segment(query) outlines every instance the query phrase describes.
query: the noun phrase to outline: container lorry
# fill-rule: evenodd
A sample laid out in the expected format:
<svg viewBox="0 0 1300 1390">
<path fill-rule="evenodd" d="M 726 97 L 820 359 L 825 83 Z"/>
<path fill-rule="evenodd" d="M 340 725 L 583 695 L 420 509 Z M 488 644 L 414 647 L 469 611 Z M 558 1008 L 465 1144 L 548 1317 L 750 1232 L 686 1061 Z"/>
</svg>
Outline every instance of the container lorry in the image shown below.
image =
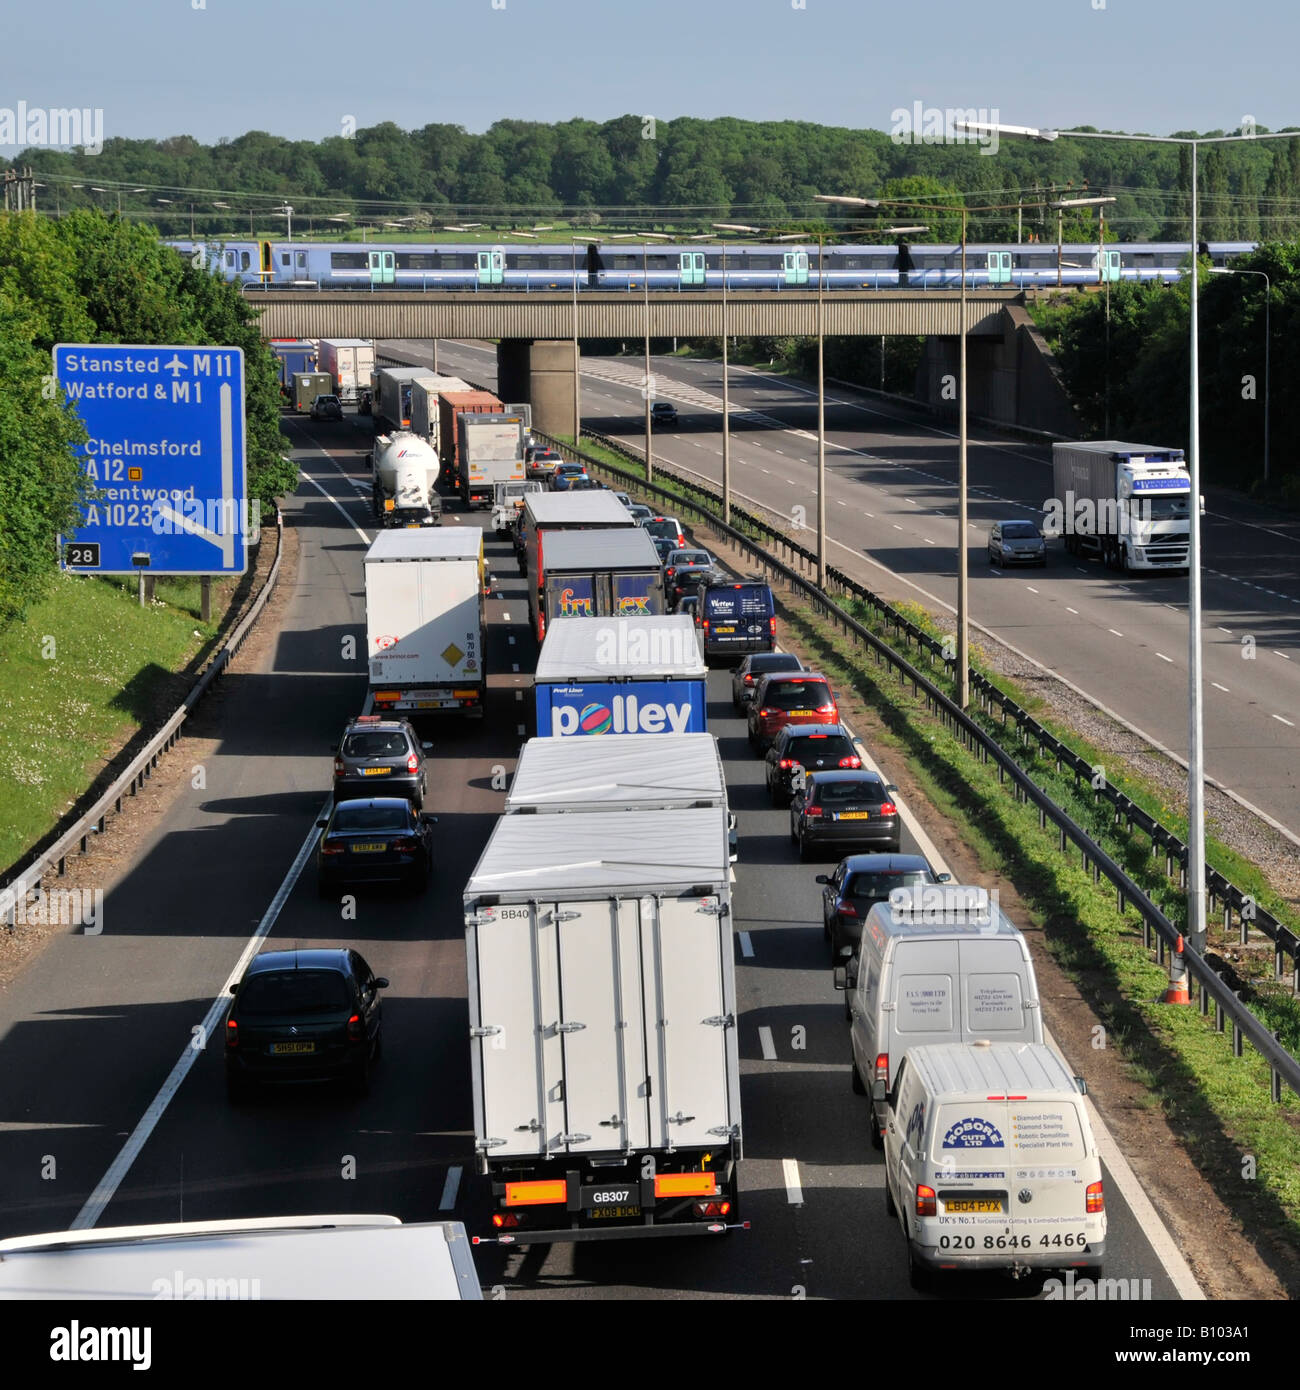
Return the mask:
<svg viewBox="0 0 1300 1390">
<path fill-rule="evenodd" d="M 492 505 L 495 483 L 525 482 L 525 466 L 523 458 L 523 422 L 521 416 L 505 413 L 465 413 L 457 415 L 458 444 L 457 453 L 461 461 L 460 480 L 460 496 L 468 508 Z"/>
<path fill-rule="evenodd" d="M 318 396 L 333 394 L 333 382 L 328 373 L 311 371 L 313 372 L 295 372 L 292 378 L 293 409 L 301 413 L 309 413 Z"/>
<path fill-rule="evenodd" d="M 440 409 L 439 394 L 444 391 L 467 391 L 471 389 L 466 382 L 459 378 L 428 373 L 412 379 L 411 402 L 411 429 L 425 438 L 440 454 L 444 453 L 440 436 Z"/>
<path fill-rule="evenodd" d="M 293 378 L 295 373 L 314 371 L 317 367 L 318 357 L 316 346 L 312 341 L 303 339 L 271 340 L 269 345 L 277 360 L 278 372 L 282 403 L 287 406 L 293 403 Z"/>
<path fill-rule="evenodd" d="M 333 383 L 333 394 L 337 395 L 342 404 L 359 404 L 363 391 L 369 387 L 371 374 L 375 368 L 374 345 L 370 340 L 355 339 L 320 339 L 318 368 L 331 376 Z"/>
<path fill-rule="evenodd" d="M 1074 554 L 1083 551 L 1099 553 L 1106 565 L 1123 571 L 1188 569 L 1191 482 L 1182 450 L 1116 441 L 1053 444 L 1054 495 L 1045 504 L 1044 533 L 1063 535 L 1067 552 Z"/>
<path fill-rule="evenodd" d="M 548 1243 L 619 1237 L 719 1234 L 746 1224 L 737 1220 L 737 1168 L 743 1154 L 727 813 L 719 806 L 666 810 L 620 809 L 613 802 L 597 812 L 502 815 L 463 893 L 477 1169 L 491 1183 L 492 1232 L 479 1243 Z"/>
<path fill-rule="evenodd" d="M 460 527 L 443 529 L 383 531 L 364 557 L 369 687 L 365 713 L 460 710 L 481 718 L 486 685 L 484 630 L 485 570 L 481 529 Z"/>
<path fill-rule="evenodd" d="M 411 399 L 413 378 L 428 374 L 419 368 L 394 368 L 384 367 L 374 372 L 374 389 L 372 408 L 376 433 L 411 428 Z"/>
<path fill-rule="evenodd" d="M 529 605 L 534 624 L 541 607 L 541 575 L 547 536 L 557 531 L 618 529 L 625 531 L 637 529 L 635 519 L 610 492 L 602 490 L 559 494 L 548 492 L 527 496 L 515 534 L 515 547 L 521 573 L 528 578 Z"/>
<path fill-rule="evenodd" d="M 693 621 L 686 614 L 661 617 L 617 617 L 596 621 L 586 618 L 557 618 L 540 651 L 534 676 L 534 698 L 538 736 L 559 738 L 626 733 L 698 733 L 707 731 L 707 669 L 700 654 Z"/>
<path fill-rule="evenodd" d="M 622 530 L 571 530 L 548 536 L 541 552 L 541 571 L 536 591 L 530 587 L 529 594 L 538 641 L 544 640 L 550 623 L 561 617 L 652 616 L 666 613 L 663 571 L 657 550 L 648 533 L 639 527 L 625 534 Z"/>
<path fill-rule="evenodd" d="M 371 459 L 372 479 L 372 511 L 386 528 L 440 525 L 442 501 L 435 488 L 440 469 L 439 457 L 426 441 L 408 430 L 380 436 L 374 440 Z"/>
<path fill-rule="evenodd" d="M 439 439 L 445 474 L 451 486 L 460 490 L 461 466 L 459 448 L 460 438 L 457 422 L 461 414 L 503 413 L 503 406 L 499 399 L 490 392 L 475 390 L 439 391 Z"/>
</svg>

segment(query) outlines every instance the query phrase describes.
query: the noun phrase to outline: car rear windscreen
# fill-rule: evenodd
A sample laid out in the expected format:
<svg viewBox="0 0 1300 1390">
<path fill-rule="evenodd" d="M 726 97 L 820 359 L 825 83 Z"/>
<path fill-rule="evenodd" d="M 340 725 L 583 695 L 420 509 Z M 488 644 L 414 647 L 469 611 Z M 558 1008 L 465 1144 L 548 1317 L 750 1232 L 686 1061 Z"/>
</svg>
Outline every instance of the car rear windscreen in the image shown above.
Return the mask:
<svg viewBox="0 0 1300 1390">
<path fill-rule="evenodd" d="M 802 736 L 790 739 L 786 745 L 784 755 L 798 760 L 839 759 L 856 755 L 856 751 L 851 741 L 843 734 Z M 837 784 L 824 785 L 822 791 L 826 794 L 845 786 L 850 793 L 857 784 Z M 871 798 L 877 800 L 882 799 L 878 794 Z M 875 784 L 877 792 L 880 784 Z"/>
<path fill-rule="evenodd" d="M 365 759 L 391 757 L 405 757 L 408 752 L 407 740 L 404 734 L 397 732 L 367 732 L 350 734 L 343 744 L 343 756 L 352 758 Z"/>
<path fill-rule="evenodd" d="M 319 1014 L 346 1010 L 351 1002 L 344 978 L 339 973 L 328 971 L 296 970 L 255 975 L 245 984 L 238 1000 L 239 1015 Z"/>
<path fill-rule="evenodd" d="M 819 804 L 830 807 L 853 804 L 858 805 L 882 804 L 884 798 L 883 787 L 879 781 L 847 782 L 836 780 L 816 785 L 816 798 Z"/>
<path fill-rule="evenodd" d="M 771 682 L 763 696 L 763 704 L 779 710 L 814 709 L 831 703 L 829 688 L 824 682 L 812 681 L 797 682 L 781 680 Z"/>
<path fill-rule="evenodd" d="M 391 806 L 351 805 L 343 804 L 338 807 L 330 824 L 329 830 L 339 832 L 364 831 L 388 832 L 407 830 L 410 826 L 409 811 L 401 805 Z"/>
<path fill-rule="evenodd" d="M 899 887 L 908 887 L 931 882 L 929 874 L 923 871 L 898 871 L 894 872 L 862 872 L 853 874 L 844 891 L 846 895 L 857 900 L 872 901 L 887 901 L 892 890 Z"/>
<path fill-rule="evenodd" d="M 938 1109 L 933 1132 L 932 1160 L 962 1167 L 984 1167 L 992 1160 L 1031 1165 L 1074 1165 L 1086 1160 L 1087 1150 L 1077 1103 L 1053 1101 L 1027 1102 L 968 1101 L 942 1104 Z"/>
</svg>

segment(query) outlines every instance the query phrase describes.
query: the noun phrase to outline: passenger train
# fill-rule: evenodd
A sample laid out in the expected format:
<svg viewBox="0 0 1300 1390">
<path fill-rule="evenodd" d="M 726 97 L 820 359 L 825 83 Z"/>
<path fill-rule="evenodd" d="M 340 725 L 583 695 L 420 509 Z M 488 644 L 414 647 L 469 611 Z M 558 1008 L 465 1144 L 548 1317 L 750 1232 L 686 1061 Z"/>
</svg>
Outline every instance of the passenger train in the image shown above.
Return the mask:
<svg viewBox="0 0 1300 1390">
<path fill-rule="evenodd" d="M 561 291 L 584 290 L 630 291 L 643 289 L 685 291 L 720 287 L 724 271 L 723 245 L 600 245 L 594 242 L 587 246 L 328 243 L 252 241 L 211 242 L 174 240 L 167 243 L 189 257 L 197 253 L 228 280 L 266 288 Z M 961 245 L 827 245 L 820 268 L 816 246 L 736 244 L 725 247 L 726 289 L 815 289 L 820 281 L 825 290 L 956 287 L 961 281 Z M 1037 243 L 1009 245 L 967 244 L 966 286 L 1044 287 L 1126 281 L 1177 281 L 1190 252 L 1187 243 L 1111 243 L 1098 245 Z M 1217 268 L 1255 250 L 1255 242 L 1208 243 L 1208 256 Z"/>
</svg>

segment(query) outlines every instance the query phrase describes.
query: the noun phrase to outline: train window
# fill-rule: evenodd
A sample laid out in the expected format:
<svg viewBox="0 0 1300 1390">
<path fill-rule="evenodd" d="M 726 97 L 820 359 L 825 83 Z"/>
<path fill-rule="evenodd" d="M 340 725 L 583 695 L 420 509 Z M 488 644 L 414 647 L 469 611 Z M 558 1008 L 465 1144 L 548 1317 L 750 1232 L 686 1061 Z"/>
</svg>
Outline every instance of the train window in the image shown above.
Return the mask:
<svg viewBox="0 0 1300 1390">
<path fill-rule="evenodd" d="M 304 251 L 299 251 L 295 253 L 296 257 L 296 268 L 302 271 L 306 271 L 307 267 L 307 253 Z"/>
<path fill-rule="evenodd" d="M 526 270 L 549 269 L 551 258 L 536 254 L 518 253 L 511 258 L 516 269 Z"/>
<path fill-rule="evenodd" d="M 365 270 L 368 266 L 368 258 L 366 252 L 332 252 L 330 259 L 331 270 Z"/>
<path fill-rule="evenodd" d="M 440 258 L 436 253 L 398 252 L 396 256 L 396 268 L 401 270 L 418 271 L 426 271 L 440 268 L 438 263 Z"/>
<path fill-rule="evenodd" d="M 250 252 L 244 251 L 240 253 L 241 262 L 240 269 L 245 272 L 250 269 L 251 261 Z"/>
<path fill-rule="evenodd" d="M 234 268 L 235 264 L 235 254 L 232 250 L 225 253 L 225 263 L 228 268 Z"/>
<path fill-rule="evenodd" d="M 742 265 L 751 270 L 774 270 L 782 268 L 783 258 L 781 254 L 760 254 L 755 253 L 746 255 Z"/>
<path fill-rule="evenodd" d="M 289 253 L 286 252 L 281 254 L 281 262 L 283 267 L 288 267 L 291 262 L 291 257 Z"/>
</svg>

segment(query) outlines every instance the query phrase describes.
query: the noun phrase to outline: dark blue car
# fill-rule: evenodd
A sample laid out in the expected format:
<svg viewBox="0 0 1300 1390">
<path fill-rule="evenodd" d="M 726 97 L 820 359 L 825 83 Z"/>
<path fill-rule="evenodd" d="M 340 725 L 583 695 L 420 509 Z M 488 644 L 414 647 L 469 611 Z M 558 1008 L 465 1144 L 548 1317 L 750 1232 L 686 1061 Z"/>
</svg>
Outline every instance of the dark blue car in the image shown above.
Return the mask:
<svg viewBox="0 0 1300 1390">
<path fill-rule="evenodd" d="M 316 822 L 323 829 L 317 847 L 317 873 L 320 896 L 327 896 L 345 884 L 385 882 L 401 882 L 421 892 L 426 888 L 432 871 L 432 830 L 436 817 L 417 811 L 406 797 L 379 797 L 336 802 L 330 815 Z"/>
</svg>

